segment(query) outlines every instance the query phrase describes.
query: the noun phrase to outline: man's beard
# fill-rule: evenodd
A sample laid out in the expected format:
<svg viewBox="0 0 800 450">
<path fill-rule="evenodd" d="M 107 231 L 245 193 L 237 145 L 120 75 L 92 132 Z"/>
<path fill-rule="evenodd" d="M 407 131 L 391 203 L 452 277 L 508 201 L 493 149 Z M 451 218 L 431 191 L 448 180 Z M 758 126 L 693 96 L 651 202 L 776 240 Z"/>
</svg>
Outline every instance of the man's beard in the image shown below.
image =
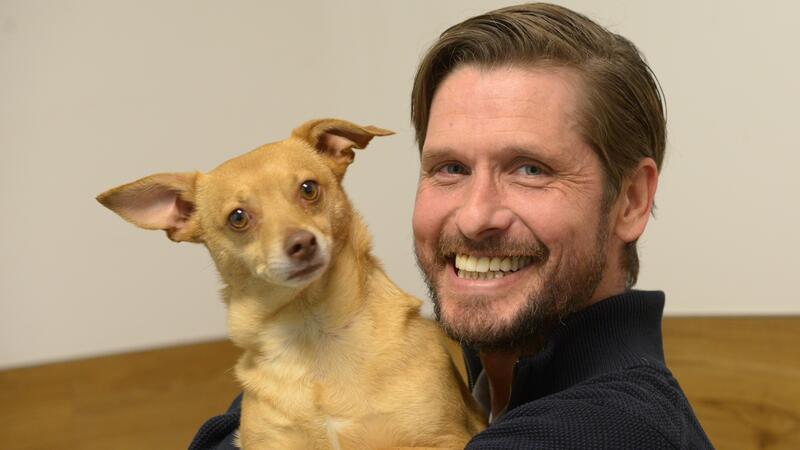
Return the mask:
<svg viewBox="0 0 800 450">
<path fill-rule="evenodd" d="M 436 253 L 431 261 L 425 261 L 420 256 L 420 250 L 415 248 L 418 263 L 428 288 L 436 319 L 449 337 L 473 348 L 486 351 L 509 350 L 521 350 L 541 342 L 550 328 L 570 314 L 586 306 L 601 280 L 605 269 L 608 235 L 608 214 L 602 213 L 593 246 L 580 254 L 562 255 L 565 259 L 556 267 L 551 266 L 544 272 L 549 256 L 549 249 L 534 238 L 528 241 L 512 241 L 503 237 L 477 242 L 461 236 L 442 236 L 436 243 Z M 452 254 L 469 254 L 516 255 L 521 254 L 534 257 L 529 269 L 538 272 L 524 288 L 528 291 L 526 302 L 510 320 L 502 322 L 492 315 L 490 306 L 496 299 L 483 296 L 470 298 L 468 302 L 461 302 L 459 317 L 448 317 L 442 313 L 442 301 L 433 274 L 443 274 L 445 268 L 452 263 Z"/>
</svg>

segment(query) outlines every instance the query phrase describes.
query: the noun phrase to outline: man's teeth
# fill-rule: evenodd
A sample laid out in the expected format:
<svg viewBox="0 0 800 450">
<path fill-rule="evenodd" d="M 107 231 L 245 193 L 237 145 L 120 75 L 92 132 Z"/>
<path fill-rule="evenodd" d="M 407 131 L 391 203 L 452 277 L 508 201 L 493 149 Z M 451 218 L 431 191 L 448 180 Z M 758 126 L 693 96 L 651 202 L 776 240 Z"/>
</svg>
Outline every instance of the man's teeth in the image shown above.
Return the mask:
<svg viewBox="0 0 800 450">
<path fill-rule="evenodd" d="M 499 257 L 478 257 L 462 254 L 458 254 L 455 259 L 455 266 L 459 277 L 471 279 L 489 279 L 500 278 L 504 276 L 509 272 L 514 272 L 527 265 L 531 262 L 532 258 L 527 256 Z"/>
</svg>

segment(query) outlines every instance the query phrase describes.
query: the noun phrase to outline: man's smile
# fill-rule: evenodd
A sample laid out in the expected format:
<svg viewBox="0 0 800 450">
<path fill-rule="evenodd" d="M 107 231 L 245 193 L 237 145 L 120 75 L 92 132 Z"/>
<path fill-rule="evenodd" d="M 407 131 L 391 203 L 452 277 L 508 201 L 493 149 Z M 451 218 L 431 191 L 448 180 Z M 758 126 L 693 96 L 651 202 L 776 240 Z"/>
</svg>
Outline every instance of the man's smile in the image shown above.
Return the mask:
<svg viewBox="0 0 800 450">
<path fill-rule="evenodd" d="M 501 278 L 510 273 L 516 272 L 530 264 L 535 259 L 530 256 L 483 256 L 463 254 L 457 254 L 454 258 L 454 265 L 456 274 L 460 278 L 480 280 L 487 280 Z"/>
</svg>

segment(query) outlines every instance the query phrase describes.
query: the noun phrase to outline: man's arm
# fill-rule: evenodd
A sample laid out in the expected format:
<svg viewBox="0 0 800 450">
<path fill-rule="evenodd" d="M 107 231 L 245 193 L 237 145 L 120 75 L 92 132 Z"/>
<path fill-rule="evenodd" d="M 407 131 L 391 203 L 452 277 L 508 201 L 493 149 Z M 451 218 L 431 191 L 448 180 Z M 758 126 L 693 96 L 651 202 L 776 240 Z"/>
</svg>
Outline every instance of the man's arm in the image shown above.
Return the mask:
<svg viewBox="0 0 800 450">
<path fill-rule="evenodd" d="M 234 444 L 235 436 L 239 426 L 241 411 L 242 394 L 239 394 L 232 403 L 226 413 L 213 417 L 204 423 L 198 431 L 189 447 L 189 450 L 239 450 Z"/>
</svg>

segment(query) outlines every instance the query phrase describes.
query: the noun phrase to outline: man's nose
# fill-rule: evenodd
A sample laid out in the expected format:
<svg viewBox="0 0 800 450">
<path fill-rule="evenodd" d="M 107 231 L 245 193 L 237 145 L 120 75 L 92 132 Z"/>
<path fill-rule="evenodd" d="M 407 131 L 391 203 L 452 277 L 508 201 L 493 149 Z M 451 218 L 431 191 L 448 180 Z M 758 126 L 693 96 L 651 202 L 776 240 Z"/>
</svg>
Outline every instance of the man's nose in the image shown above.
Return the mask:
<svg viewBox="0 0 800 450">
<path fill-rule="evenodd" d="M 482 240 L 506 231 L 510 227 L 513 220 L 513 213 L 503 204 L 502 191 L 493 177 L 487 174 L 473 174 L 471 181 L 466 189 L 462 204 L 458 211 L 456 218 L 456 224 L 461 233 L 466 237 L 472 240 Z"/>
</svg>

